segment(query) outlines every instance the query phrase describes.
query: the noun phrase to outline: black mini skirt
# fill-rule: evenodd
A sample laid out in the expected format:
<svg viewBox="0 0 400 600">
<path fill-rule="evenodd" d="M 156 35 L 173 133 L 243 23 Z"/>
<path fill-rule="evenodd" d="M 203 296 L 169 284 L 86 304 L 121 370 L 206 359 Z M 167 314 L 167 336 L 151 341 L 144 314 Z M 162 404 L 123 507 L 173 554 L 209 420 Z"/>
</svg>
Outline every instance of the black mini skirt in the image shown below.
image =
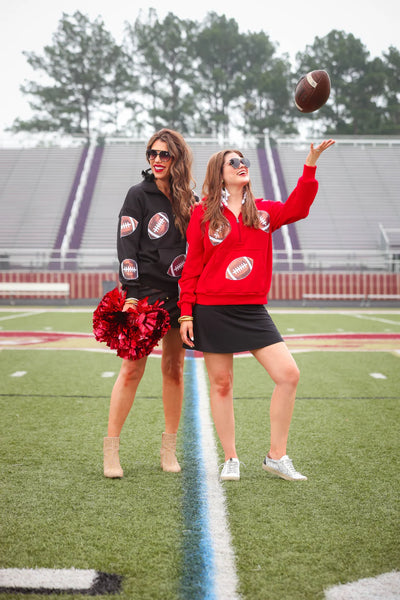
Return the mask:
<svg viewBox="0 0 400 600">
<path fill-rule="evenodd" d="M 233 353 L 249 351 L 265 347 L 283 341 L 282 337 L 271 318 L 264 305 L 254 305 L 215 305 L 211 306 L 203 305 L 195 305 L 193 309 L 193 320 L 195 350 L 212 353 Z"/>
</svg>

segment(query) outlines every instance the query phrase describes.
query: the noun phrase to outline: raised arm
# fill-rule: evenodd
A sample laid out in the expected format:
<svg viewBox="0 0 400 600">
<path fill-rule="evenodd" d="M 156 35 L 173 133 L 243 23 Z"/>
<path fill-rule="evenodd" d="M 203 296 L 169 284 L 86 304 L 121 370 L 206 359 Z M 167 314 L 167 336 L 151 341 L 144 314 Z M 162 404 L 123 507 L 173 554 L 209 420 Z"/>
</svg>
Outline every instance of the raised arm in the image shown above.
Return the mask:
<svg viewBox="0 0 400 600">
<path fill-rule="evenodd" d="M 310 144 L 310 150 L 305 162 L 306 166 L 315 166 L 317 161 L 320 156 L 324 151 L 335 143 L 335 140 L 331 139 L 327 139 L 329 140 L 325 140 L 315 147 L 313 143 Z"/>
</svg>

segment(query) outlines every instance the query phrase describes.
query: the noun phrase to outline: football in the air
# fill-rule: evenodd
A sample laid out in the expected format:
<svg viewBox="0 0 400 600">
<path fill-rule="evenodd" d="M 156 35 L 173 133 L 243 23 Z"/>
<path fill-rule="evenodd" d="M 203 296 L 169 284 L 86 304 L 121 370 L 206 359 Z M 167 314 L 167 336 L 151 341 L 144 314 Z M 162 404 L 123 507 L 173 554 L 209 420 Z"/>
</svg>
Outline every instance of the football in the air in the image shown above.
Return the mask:
<svg viewBox="0 0 400 600">
<path fill-rule="evenodd" d="M 232 280 L 239 280 L 243 279 L 249 275 L 252 270 L 253 266 L 253 259 L 245 256 L 239 257 L 230 262 L 226 270 L 225 278 Z"/>
<path fill-rule="evenodd" d="M 148 224 L 148 234 L 151 239 L 156 239 L 160 238 L 166 234 L 169 228 L 169 219 L 167 214 L 163 212 L 159 212 L 154 214 L 150 220 Z"/>
<path fill-rule="evenodd" d="M 295 91 L 295 104 L 298 110 L 303 113 L 311 113 L 321 108 L 327 101 L 330 95 L 331 85 L 329 74 L 324 70 L 314 70 L 301 77 L 296 86 Z"/>
</svg>

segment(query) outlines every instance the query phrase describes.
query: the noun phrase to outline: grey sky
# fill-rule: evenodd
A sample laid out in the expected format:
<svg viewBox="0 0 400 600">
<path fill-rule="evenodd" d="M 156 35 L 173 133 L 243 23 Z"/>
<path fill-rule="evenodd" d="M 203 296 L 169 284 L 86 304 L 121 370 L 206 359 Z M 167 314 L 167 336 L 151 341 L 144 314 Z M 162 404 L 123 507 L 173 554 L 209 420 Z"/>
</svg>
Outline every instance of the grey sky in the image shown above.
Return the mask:
<svg viewBox="0 0 400 600">
<path fill-rule="evenodd" d="M 71 14 L 77 9 L 93 18 L 100 15 L 118 43 L 122 40 L 124 21 L 134 22 L 139 13 L 139 6 L 146 14 L 149 7 L 155 8 L 161 19 L 170 11 L 181 18 L 192 18 L 199 21 L 211 10 L 236 20 L 241 31 L 265 31 L 272 41 L 279 44 L 279 54 L 288 53 L 293 62 L 296 51 L 302 51 L 307 44 L 311 44 L 316 36 L 323 37 L 334 28 L 353 34 L 364 43 L 373 56 L 379 56 L 392 45 L 400 49 L 400 0 L 341 0 L 307 3 L 291 0 L 279 1 L 273 0 L 226 0 L 220 3 L 210 0 L 202 0 L 196 3 L 179 0 L 170 3 L 158 0 L 127 3 L 125 0 L 19 0 L 8 0 L 1 9 L 0 28 L 0 67 L 2 87 L 0 106 L 0 132 L 18 116 L 27 117 L 30 113 L 27 101 L 18 90 L 24 79 L 35 78 L 21 51 L 26 50 L 40 53 L 44 46 L 50 43 L 63 12 Z"/>
</svg>

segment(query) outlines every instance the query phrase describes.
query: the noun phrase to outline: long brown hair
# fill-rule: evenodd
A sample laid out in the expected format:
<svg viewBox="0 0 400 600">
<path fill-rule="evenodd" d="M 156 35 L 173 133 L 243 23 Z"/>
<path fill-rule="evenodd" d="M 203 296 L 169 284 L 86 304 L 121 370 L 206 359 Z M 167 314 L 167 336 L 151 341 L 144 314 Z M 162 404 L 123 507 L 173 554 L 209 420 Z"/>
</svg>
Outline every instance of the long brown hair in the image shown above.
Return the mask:
<svg viewBox="0 0 400 600">
<path fill-rule="evenodd" d="M 227 225 L 227 220 L 224 216 L 221 209 L 221 197 L 224 186 L 222 172 L 226 155 L 232 152 L 243 158 L 243 154 L 240 151 L 227 149 L 216 153 L 210 157 L 207 167 L 206 174 L 202 190 L 202 195 L 204 196 L 205 212 L 203 218 L 203 222 L 210 221 L 210 229 L 215 230 L 221 227 L 223 230 Z M 258 213 L 255 203 L 255 198 L 249 181 L 244 187 L 244 193 L 246 193 L 246 201 L 242 207 L 242 216 L 244 225 L 251 227 L 260 228 L 260 223 Z"/>
<path fill-rule="evenodd" d="M 192 211 L 191 207 L 195 204 L 195 198 L 193 194 L 194 182 L 192 174 L 192 166 L 193 158 L 192 153 L 189 147 L 186 143 L 182 135 L 175 131 L 164 128 L 153 134 L 154 135 L 148 140 L 146 151 L 151 149 L 153 145 L 157 140 L 161 140 L 167 144 L 168 150 L 173 158 L 171 168 L 170 186 L 172 198 L 171 202 L 173 211 L 175 216 L 175 223 L 184 238 Z"/>
</svg>

